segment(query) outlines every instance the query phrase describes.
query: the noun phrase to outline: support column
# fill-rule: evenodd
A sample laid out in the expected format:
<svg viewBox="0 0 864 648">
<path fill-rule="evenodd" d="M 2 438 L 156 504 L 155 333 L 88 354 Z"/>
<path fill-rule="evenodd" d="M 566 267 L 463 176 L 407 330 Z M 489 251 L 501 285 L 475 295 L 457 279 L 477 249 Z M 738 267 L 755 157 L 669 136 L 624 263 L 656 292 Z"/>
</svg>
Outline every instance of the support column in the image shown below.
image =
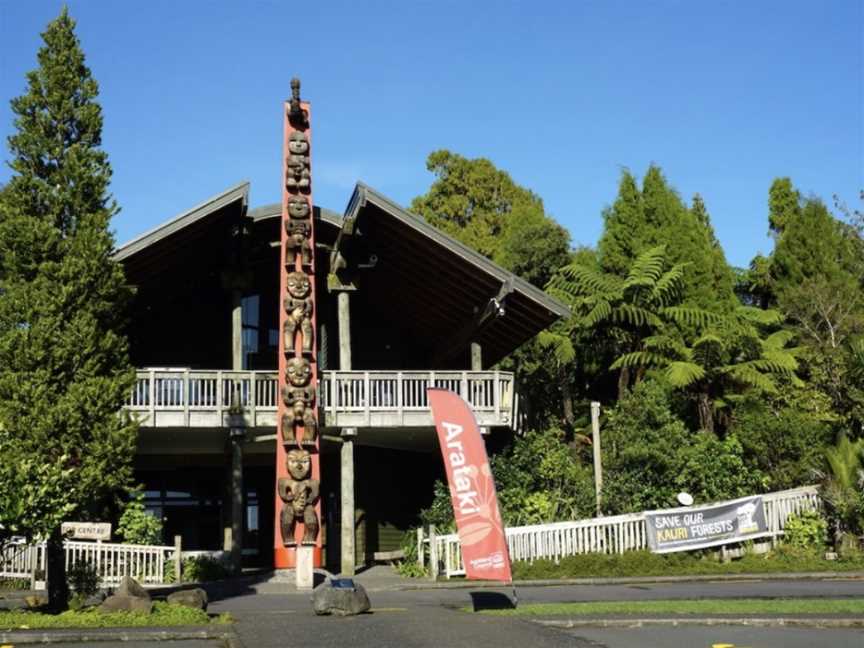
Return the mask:
<svg viewBox="0 0 864 648">
<path fill-rule="evenodd" d="M 226 515 L 222 515 L 225 523 L 223 529 L 223 549 L 230 554 L 232 566 L 237 573 L 241 570 L 243 522 L 243 469 L 242 460 L 243 452 L 242 445 L 245 438 L 245 422 L 241 417 L 232 416 L 229 429 L 230 464 L 228 468 L 229 482 L 225 500 Z M 231 366 L 233 371 L 240 371 L 243 367 L 242 326 L 242 291 L 234 287 L 231 292 L 232 303 L 231 320 Z M 234 400 L 240 395 L 235 393 L 235 383 L 231 383 L 230 405 L 234 405 Z"/>
<path fill-rule="evenodd" d="M 231 322 L 232 342 L 232 370 L 240 372 L 243 368 L 242 324 L 242 292 L 236 289 L 232 291 L 232 318 Z"/>
<path fill-rule="evenodd" d="M 354 444 L 355 428 L 347 428 L 342 431 L 340 491 L 341 499 L 341 574 L 349 576 L 354 574 L 356 569 L 355 554 L 355 509 L 354 486 Z M 339 369 L 346 371 L 352 368 L 350 328 L 350 292 L 343 290 L 337 293 L 339 352 Z"/>
<path fill-rule="evenodd" d="M 231 468 L 231 527 L 230 552 L 232 568 L 236 574 L 242 570 L 242 553 L 244 522 L 244 514 L 243 497 L 244 493 L 243 476 L 243 444 L 245 439 L 246 429 L 242 422 L 242 415 L 237 417 L 239 425 L 232 425 L 229 434 L 230 438 L 232 463 Z"/>
<path fill-rule="evenodd" d="M 337 292 L 338 322 L 339 352 L 340 364 L 339 369 L 345 371 L 351 370 L 352 366 L 351 349 L 350 316 L 350 293 L 345 290 Z"/>
<path fill-rule="evenodd" d="M 342 430 L 341 465 L 341 564 L 340 573 L 345 576 L 351 576 L 355 574 L 356 567 L 355 560 L 355 510 L 354 487 L 354 444 L 353 439 L 356 434 L 356 428 L 347 428 Z"/>
<path fill-rule="evenodd" d="M 482 371 L 482 348 L 480 344 L 476 342 L 471 342 L 470 346 L 471 364 L 471 371 Z"/>
</svg>

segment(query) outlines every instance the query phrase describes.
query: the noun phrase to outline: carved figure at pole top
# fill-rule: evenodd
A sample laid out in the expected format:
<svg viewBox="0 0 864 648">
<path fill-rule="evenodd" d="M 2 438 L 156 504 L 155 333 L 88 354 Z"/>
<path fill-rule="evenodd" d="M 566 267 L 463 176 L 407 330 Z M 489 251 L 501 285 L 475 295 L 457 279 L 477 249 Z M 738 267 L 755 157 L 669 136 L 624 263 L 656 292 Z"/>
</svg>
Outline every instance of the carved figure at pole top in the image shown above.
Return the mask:
<svg viewBox="0 0 864 648">
<path fill-rule="evenodd" d="M 288 144 L 289 154 L 286 160 L 286 186 L 290 191 L 307 190 L 310 185 L 310 172 L 309 168 L 310 162 L 309 153 L 309 145 L 308 141 L 303 133 L 299 131 L 293 131 L 289 136 L 289 140 Z"/>
<path fill-rule="evenodd" d="M 295 219 L 308 219 L 310 214 L 309 201 L 303 196 L 299 196 L 295 195 L 288 198 L 288 213 L 290 218 Z"/>
<path fill-rule="evenodd" d="M 308 385 L 311 379 L 312 373 L 312 369 L 308 359 L 298 357 L 291 357 L 286 364 L 286 379 L 293 387 L 304 387 Z"/>
<path fill-rule="evenodd" d="M 311 232 L 311 227 L 308 221 L 290 219 L 285 221 L 286 238 L 285 251 L 285 260 L 286 268 L 293 270 L 297 256 L 299 255 L 302 267 L 312 268 L 312 247 L 309 239 Z"/>
<path fill-rule="evenodd" d="M 293 77 L 290 83 L 292 92 L 292 97 L 290 101 L 287 115 L 290 123 L 296 128 L 300 129 L 304 129 L 308 127 L 308 115 L 307 111 L 303 110 L 301 106 L 300 91 L 300 80 Z"/>
<path fill-rule="evenodd" d="M 295 534 L 296 520 L 302 519 L 304 526 L 304 533 L 301 541 L 303 545 L 314 545 L 318 534 L 319 523 L 315 508 L 315 504 L 320 494 L 319 480 L 311 479 L 311 457 L 308 451 L 300 449 L 293 449 L 286 454 L 286 466 L 289 477 L 278 479 L 277 489 L 279 496 L 283 503 L 280 519 L 280 530 L 284 546 L 296 546 Z"/>
<path fill-rule="evenodd" d="M 285 384 L 282 389 L 282 398 L 287 410 L 283 415 L 281 421 L 283 442 L 287 444 L 293 439 L 302 447 L 315 445 L 318 435 L 318 424 L 314 412 L 314 403 L 315 395 L 313 387 L 293 387 Z M 294 432 L 294 424 L 303 424 L 303 435 L 298 441 Z"/>
<path fill-rule="evenodd" d="M 286 314 L 283 330 L 285 354 L 289 355 L 293 352 L 295 335 L 299 332 L 301 339 L 301 349 L 303 354 L 311 355 L 313 351 L 313 340 L 312 313 L 313 305 L 311 297 L 311 286 L 309 276 L 301 272 L 290 272 L 287 276 L 287 294 L 284 300 L 284 306 Z"/>
</svg>

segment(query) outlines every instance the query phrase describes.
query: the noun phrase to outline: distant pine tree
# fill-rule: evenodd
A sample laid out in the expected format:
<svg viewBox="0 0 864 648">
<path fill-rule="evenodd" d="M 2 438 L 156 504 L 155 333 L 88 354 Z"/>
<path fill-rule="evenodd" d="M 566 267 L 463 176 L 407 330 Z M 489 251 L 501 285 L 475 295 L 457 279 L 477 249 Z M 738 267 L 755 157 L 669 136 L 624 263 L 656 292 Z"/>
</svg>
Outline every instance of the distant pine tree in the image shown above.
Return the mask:
<svg viewBox="0 0 864 648">
<path fill-rule="evenodd" d="M 108 226 L 117 208 L 108 191 L 112 172 L 106 154 L 101 148 L 102 112 L 96 100 L 98 90 L 74 32 L 75 23 L 64 8 L 42 35 L 44 43 L 38 54 L 38 68 L 27 75 L 27 92 L 11 102 L 16 131 L 8 138 L 13 175 L 0 194 L 0 477 L 1 486 L 19 485 L 18 496 L 0 498 L 0 533 L 49 537 L 49 600 L 55 608 L 65 604 L 59 525 L 62 520 L 96 514 L 107 496 L 130 483 L 137 426 L 119 413 L 135 379 L 122 329 L 130 294 L 120 265 L 112 258 L 114 242 Z"/>
</svg>

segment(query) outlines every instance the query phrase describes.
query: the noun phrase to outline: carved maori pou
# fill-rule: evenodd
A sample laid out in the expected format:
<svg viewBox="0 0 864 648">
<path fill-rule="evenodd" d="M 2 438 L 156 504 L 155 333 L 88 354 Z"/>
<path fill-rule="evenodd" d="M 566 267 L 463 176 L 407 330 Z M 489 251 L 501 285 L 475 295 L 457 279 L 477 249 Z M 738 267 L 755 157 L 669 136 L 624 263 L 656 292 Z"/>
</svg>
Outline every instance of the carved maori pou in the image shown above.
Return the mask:
<svg viewBox="0 0 864 648">
<path fill-rule="evenodd" d="M 303 196 L 296 195 L 288 197 L 288 209 L 289 217 L 293 219 L 308 219 L 310 214 L 309 201 Z"/>
<path fill-rule="evenodd" d="M 286 314 L 283 327 L 284 350 L 287 356 L 293 353 L 295 336 L 299 330 L 301 337 L 301 348 L 303 354 L 311 355 L 313 351 L 312 341 L 312 312 L 311 285 L 309 277 L 301 272 L 289 272 L 287 276 L 287 294 L 284 300 L 284 306 Z M 286 378 L 294 384 L 289 372 Z M 293 357 L 288 364 L 288 369 L 290 370 Z M 307 379 L 312 374 L 310 369 Z"/>
<path fill-rule="evenodd" d="M 289 104 L 289 108 L 287 112 L 288 120 L 295 128 L 302 129 L 306 129 L 309 124 L 307 111 L 303 110 L 301 106 L 300 93 L 300 80 L 293 77 L 290 83 L 292 91 L 292 97 Z"/>
<path fill-rule="evenodd" d="M 293 387 L 304 387 L 308 385 L 311 379 L 312 371 L 311 365 L 307 359 L 298 357 L 291 357 L 286 364 L 286 379 Z"/>
<path fill-rule="evenodd" d="M 309 239 L 311 227 L 307 221 L 289 220 L 285 220 L 285 227 L 286 231 L 285 258 L 286 268 L 293 270 L 295 259 L 299 253 L 301 262 L 302 267 L 311 267 L 312 263 L 312 249 Z"/>
<path fill-rule="evenodd" d="M 311 457 L 307 450 L 295 449 L 288 452 L 286 458 L 286 467 L 289 477 L 279 479 L 277 486 L 279 496 L 284 503 L 280 517 L 280 530 L 284 546 L 296 546 L 294 534 L 297 519 L 302 519 L 304 526 L 303 545 L 314 545 L 318 534 L 319 521 L 314 507 L 320 493 L 319 481 L 311 478 Z"/>
<path fill-rule="evenodd" d="M 287 385 L 282 388 L 282 399 L 288 409 L 283 415 L 281 420 L 282 430 L 282 437 L 285 442 L 294 437 L 293 430 L 294 423 L 303 424 L 303 436 L 297 441 L 300 446 L 314 445 L 318 435 L 318 424 L 314 414 L 314 401 L 315 395 L 312 387 L 291 387 Z"/>
<path fill-rule="evenodd" d="M 310 162 L 309 153 L 309 145 L 308 141 L 303 133 L 299 131 L 294 131 L 290 134 L 288 145 L 289 154 L 286 160 L 286 188 L 292 191 L 303 190 L 308 190 L 310 183 L 310 172 L 309 168 Z"/>
</svg>

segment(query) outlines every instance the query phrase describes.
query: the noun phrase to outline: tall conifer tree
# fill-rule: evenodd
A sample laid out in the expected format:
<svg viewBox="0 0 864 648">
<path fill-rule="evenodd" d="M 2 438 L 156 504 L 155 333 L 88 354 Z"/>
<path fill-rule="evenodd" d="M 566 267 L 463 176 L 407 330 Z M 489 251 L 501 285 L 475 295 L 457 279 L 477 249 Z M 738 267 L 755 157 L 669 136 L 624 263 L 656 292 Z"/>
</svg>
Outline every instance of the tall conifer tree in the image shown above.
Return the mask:
<svg viewBox="0 0 864 648">
<path fill-rule="evenodd" d="M 676 192 L 671 188 L 659 167 L 651 165 L 647 171 L 640 190 L 633 175 L 628 171 L 623 172 L 616 201 L 604 214 L 605 224 L 604 231 L 598 246 L 601 266 L 604 271 L 624 276 L 641 253 L 659 245 L 667 246 L 669 264 L 688 263 L 685 278 L 684 302 L 689 304 L 718 312 L 726 311 L 735 305 L 734 290 L 734 276 L 715 237 L 704 202 L 697 195 L 692 208 L 688 207 Z"/>
<path fill-rule="evenodd" d="M 11 102 L 16 130 L 8 139 L 13 175 L 0 194 L 0 460 L 1 484 L 31 484 L 16 501 L 0 498 L 0 519 L 5 533 L 49 537 L 49 593 L 53 607 L 64 605 L 59 523 L 64 519 L 96 516 L 106 497 L 129 482 L 137 427 L 119 412 L 135 380 L 123 331 L 125 310 L 130 294 L 120 265 L 112 258 L 114 242 L 108 226 L 117 208 L 109 193 L 111 169 L 101 145 L 102 113 L 96 99 L 98 90 L 74 32 L 75 24 L 65 8 L 42 35 L 44 44 L 38 53 L 38 68 L 27 74 L 27 91 Z"/>
</svg>

